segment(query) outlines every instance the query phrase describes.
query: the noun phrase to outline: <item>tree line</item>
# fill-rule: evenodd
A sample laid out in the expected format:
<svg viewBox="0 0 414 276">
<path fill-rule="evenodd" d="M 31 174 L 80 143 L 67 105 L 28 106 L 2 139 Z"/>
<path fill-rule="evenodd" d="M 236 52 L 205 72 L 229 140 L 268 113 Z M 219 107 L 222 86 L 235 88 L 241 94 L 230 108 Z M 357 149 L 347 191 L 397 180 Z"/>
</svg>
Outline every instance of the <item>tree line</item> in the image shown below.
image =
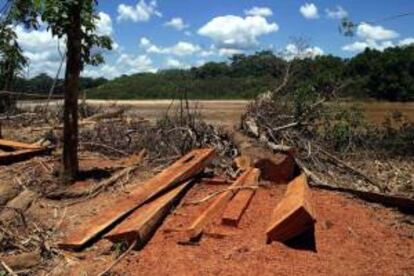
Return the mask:
<svg viewBox="0 0 414 276">
<path fill-rule="evenodd" d="M 393 101 L 409 101 L 414 100 L 414 45 L 409 46 L 388 48 L 383 51 L 368 49 L 352 58 L 347 59 L 328 55 L 324 55 L 310 58 L 287 60 L 269 51 L 263 51 L 250 55 L 241 54 L 232 56 L 228 62 L 208 62 L 202 66 L 184 70 L 173 69 L 169 70 L 162 70 L 156 73 L 142 73 L 119 77 L 98 87 L 88 90 L 88 97 L 93 98 L 112 99 L 153 99 L 178 97 L 183 90 L 191 98 L 204 99 L 229 98 L 253 98 L 261 93 L 272 90 L 288 78 L 287 84 L 283 89 L 287 93 L 293 90 L 306 87 L 328 97 L 332 96 L 363 99 L 370 98 Z"/>
<path fill-rule="evenodd" d="M 45 73 L 42 73 L 34 77 L 28 78 L 16 77 L 11 89 L 13 91 L 28 93 L 39 94 L 45 94 L 49 93 L 50 89 L 53 85 L 56 80 Z M 102 77 L 100 78 L 80 77 L 80 90 L 90 89 L 104 84 L 109 81 Z M 64 91 L 64 79 L 57 79 L 56 82 L 53 93 L 55 95 L 63 95 Z"/>
<path fill-rule="evenodd" d="M 324 55 L 311 58 L 297 58 L 289 60 L 275 54 L 271 51 L 263 51 L 250 55 L 241 54 L 232 56 L 227 62 L 208 62 L 202 66 L 184 70 L 177 69 L 161 70 L 156 73 L 140 73 L 128 76 L 124 75 L 110 81 L 104 78 L 80 78 L 80 88 L 87 91 L 88 98 L 115 99 L 165 99 L 179 97 L 184 90 L 189 98 L 204 99 L 251 99 L 264 92 L 274 90 L 285 78 L 289 67 L 289 82 L 284 88 L 286 93 L 293 90 L 305 87 L 313 90 L 328 97 L 333 93 L 339 97 L 362 99 L 372 98 L 380 100 L 399 101 L 414 101 L 414 45 L 410 46 L 388 48 L 383 51 L 368 49 L 352 58 L 346 59 L 330 55 Z M 47 93 L 55 80 L 45 73 L 29 79 L 19 78 L 13 83 L 12 90 L 29 93 Z M 59 79 L 54 93 L 58 95 L 63 93 L 63 80 Z"/>
</svg>

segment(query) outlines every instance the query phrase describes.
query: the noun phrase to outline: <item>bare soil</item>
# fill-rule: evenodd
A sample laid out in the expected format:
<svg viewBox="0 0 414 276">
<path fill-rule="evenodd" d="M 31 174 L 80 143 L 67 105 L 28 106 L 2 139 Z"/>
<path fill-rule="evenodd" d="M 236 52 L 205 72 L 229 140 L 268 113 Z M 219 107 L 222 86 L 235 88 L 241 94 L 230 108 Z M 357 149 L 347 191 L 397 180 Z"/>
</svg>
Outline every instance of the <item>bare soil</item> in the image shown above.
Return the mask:
<svg viewBox="0 0 414 276">
<path fill-rule="evenodd" d="M 245 111 L 246 106 L 251 102 L 247 100 L 193 100 L 189 102 L 192 107 L 197 106 L 199 110 L 203 115 L 207 122 L 221 124 L 232 125 L 239 122 L 241 116 Z M 108 107 L 113 106 L 127 106 L 131 108 L 130 113 L 147 119 L 154 120 L 163 116 L 168 108 L 171 104 L 171 100 L 88 100 L 87 103 L 95 105 Z M 351 101 L 342 103 L 345 106 L 357 105 L 363 109 L 368 119 L 374 122 L 379 123 L 383 122 L 386 116 L 393 111 L 399 111 L 410 120 L 414 122 L 414 102 L 403 103 L 397 102 L 362 101 Z M 42 102 L 21 102 L 20 105 L 27 108 L 42 104 Z M 178 106 L 180 101 L 175 101 L 172 106 Z"/>
<path fill-rule="evenodd" d="M 171 232 L 171 229 L 188 227 L 208 204 L 182 206 L 176 209 L 164 222 L 147 245 L 140 251 L 133 251 L 113 269 L 114 275 L 339 275 L 410 275 L 414 269 L 414 227 L 412 219 L 390 209 L 366 203 L 343 194 L 313 189 L 312 193 L 317 216 L 317 222 L 314 235 L 290 245 L 278 243 L 266 244 L 265 233 L 271 213 L 284 194 L 285 184 L 259 189 L 237 228 L 227 227 L 220 225 L 220 216 L 208 227 L 199 244 L 193 245 L 181 245 L 177 243 L 183 239 L 182 233 Z M 55 275 L 69 274 L 74 275 L 94 275 L 104 270 L 115 258 L 114 253 L 108 249 L 110 245 L 102 240 L 84 253 L 74 254 L 70 261 L 55 270 Z M 105 196 L 72 209 L 68 209 L 63 229 L 71 228 L 96 211 L 103 205 L 109 205 L 115 194 L 106 194 Z M 226 187 L 199 184 L 192 188 L 181 202 L 189 202 L 202 198 L 211 193 Z"/>
</svg>

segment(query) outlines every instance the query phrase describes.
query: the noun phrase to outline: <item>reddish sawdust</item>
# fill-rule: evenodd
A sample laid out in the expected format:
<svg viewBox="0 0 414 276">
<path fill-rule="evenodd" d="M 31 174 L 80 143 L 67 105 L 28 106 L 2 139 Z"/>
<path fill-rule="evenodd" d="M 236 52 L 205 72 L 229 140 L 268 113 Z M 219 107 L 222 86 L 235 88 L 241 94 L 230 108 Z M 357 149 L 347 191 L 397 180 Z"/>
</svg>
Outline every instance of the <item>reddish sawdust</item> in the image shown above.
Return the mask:
<svg viewBox="0 0 414 276">
<path fill-rule="evenodd" d="M 167 218 L 144 249 L 132 252 L 113 269 L 114 275 L 414 275 L 414 226 L 400 223 L 402 215 L 395 211 L 363 202 L 342 194 L 313 189 L 313 198 L 318 220 L 315 230 L 316 252 L 307 248 L 297 249 L 278 243 L 266 244 L 264 232 L 268 225 L 271 212 L 284 194 L 285 186 L 281 185 L 270 188 L 261 188 L 256 194 L 237 228 L 220 226 L 220 217 L 209 227 L 198 245 L 181 245 L 176 242 L 182 239 L 182 233 L 173 232 L 169 229 L 186 228 L 192 221 L 208 204 L 197 206 L 191 205 L 181 206 Z M 82 259 L 74 263 L 66 272 L 71 271 L 73 275 L 82 272 L 88 272 L 92 275 L 104 270 L 113 260 L 105 249 L 108 245 L 101 241 L 82 255 Z M 196 185 L 187 194 L 181 202 L 188 202 L 200 199 L 212 192 L 224 188 L 220 186 Z"/>
<path fill-rule="evenodd" d="M 278 243 L 266 244 L 265 231 L 268 226 L 271 213 L 285 192 L 285 185 L 272 185 L 271 188 L 260 188 L 256 193 L 250 205 L 237 228 L 220 226 L 220 214 L 213 224 L 209 226 L 198 245 L 181 245 L 177 243 L 183 238 L 182 233 L 172 232 L 168 230 L 188 227 L 191 223 L 209 204 L 204 203 L 200 205 L 180 205 L 173 213 L 168 216 L 151 240 L 141 251 L 133 251 L 112 270 L 115 275 L 310 275 L 414 275 L 414 225 L 401 222 L 407 217 L 396 211 L 361 201 L 344 194 L 321 190 L 311 189 L 318 222 L 315 229 L 315 252 L 307 248 L 297 249 Z M 130 183 L 76 204 L 65 207 L 53 201 L 42 199 L 30 209 L 28 215 L 36 217 L 39 225 L 47 225 L 59 228 L 57 239 L 64 237 L 69 232 L 76 231 L 76 227 L 106 208 L 151 176 L 147 168 L 141 168 L 131 179 Z M 105 270 L 116 257 L 114 247 L 109 241 L 102 240 L 79 253 L 62 252 L 62 258 L 54 259 L 47 270 L 52 275 L 95 275 Z M 197 184 L 183 197 L 181 204 L 199 200 L 213 192 L 227 187 L 222 185 Z M 108 162 L 82 161 L 82 168 L 92 169 L 110 167 Z M 80 182 L 81 187 L 87 182 Z"/>
</svg>

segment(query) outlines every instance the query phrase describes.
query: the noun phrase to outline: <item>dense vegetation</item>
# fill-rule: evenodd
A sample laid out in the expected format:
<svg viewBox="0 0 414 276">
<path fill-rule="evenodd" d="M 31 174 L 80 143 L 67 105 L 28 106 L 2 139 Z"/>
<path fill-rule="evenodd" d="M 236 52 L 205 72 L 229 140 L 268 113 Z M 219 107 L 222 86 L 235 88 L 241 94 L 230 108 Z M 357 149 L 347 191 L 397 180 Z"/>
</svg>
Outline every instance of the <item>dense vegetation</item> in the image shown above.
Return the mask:
<svg viewBox="0 0 414 276">
<path fill-rule="evenodd" d="M 41 74 L 37 76 L 30 79 L 21 78 L 17 78 L 13 85 L 13 91 L 18 91 L 28 93 L 39 93 L 43 94 L 48 93 L 53 84 L 55 80 L 51 77 L 46 74 Z M 101 85 L 109 81 L 104 78 L 99 78 L 95 79 L 91 78 L 81 78 L 80 83 L 81 89 L 88 89 L 96 87 Z M 63 95 L 63 85 L 64 81 L 62 79 L 58 79 L 56 83 L 54 91 L 54 95 Z"/>
<path fill-rule="evenodd" d="M 189 98 L 206 99 L 223 99 L 252 98 L 263 92 L 275 89 L 282 83 L 288 70 L 288 81 L 283 89 L 287 92 L 302 88 L 311 89 L 329 97 L 333 94 L 340 97 L 355 98 L 371 98 L 395 101 L 407 101 L 414 100 L 414 45 L 409 46 L 389 48 L 381 52 L 373 49 L 367 49 L 362 53 L 350 59 L 344 59 L 330 55 L 319 56 L 314 58 L 296 59 L 289 61 L 277 56 L 271 51 L 262 51 L 250 56 L 242 55 L 235 55 L 227 62 L 210 62 L 200 67 L 183 70 L 164 70 L 157 73 L 142 73 L 120 77 L 108 82 L 104 79 L 84 79 L 82 83 L 87 90 L 88 98 L 113 99 L 155 99 L 176 98 L 185 91 Z M 30 80 L 16 82 L 18 91 L 46 91 L 52 81 L 45 74 Z"/>
</svg>

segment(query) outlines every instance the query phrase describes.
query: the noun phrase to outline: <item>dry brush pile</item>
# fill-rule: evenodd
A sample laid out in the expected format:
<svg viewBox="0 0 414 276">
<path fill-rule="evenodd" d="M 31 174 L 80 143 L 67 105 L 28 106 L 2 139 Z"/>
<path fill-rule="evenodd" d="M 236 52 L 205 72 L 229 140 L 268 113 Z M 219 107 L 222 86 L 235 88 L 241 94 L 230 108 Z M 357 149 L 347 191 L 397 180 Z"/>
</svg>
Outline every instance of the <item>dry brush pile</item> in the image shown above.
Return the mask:
<svg viewBox="0 0 414 276">
<path fill-rule="evenodd" d="M 295 152 L 297 162 L 308 174 L 315 183 L 333 185 L 369 191 L 399 193 L 409 197 L 414 197 L 414 181 L 411 177 L 410 170 L 392 168 L 386 174 L 377 167 L 386 167 L 397 159 L 408 160 L 413 160 L 414 152 L 414 124 L 406 120 L 396 112 L 381 125 L 375 125 L 365 120 L 362 110 L 356 107 L 345 109 L 340 103 L 333 100 L 328 101 L 319 94 L 307 90 L 299 90 L 291 95 L 273 94 L 258 99 L 249 105 L 241 121 L 241 129 L 275 151 L 288 152 Z M 398 181 L 388 182 L 394 174 L 398 174 Z"/>
</svg>

